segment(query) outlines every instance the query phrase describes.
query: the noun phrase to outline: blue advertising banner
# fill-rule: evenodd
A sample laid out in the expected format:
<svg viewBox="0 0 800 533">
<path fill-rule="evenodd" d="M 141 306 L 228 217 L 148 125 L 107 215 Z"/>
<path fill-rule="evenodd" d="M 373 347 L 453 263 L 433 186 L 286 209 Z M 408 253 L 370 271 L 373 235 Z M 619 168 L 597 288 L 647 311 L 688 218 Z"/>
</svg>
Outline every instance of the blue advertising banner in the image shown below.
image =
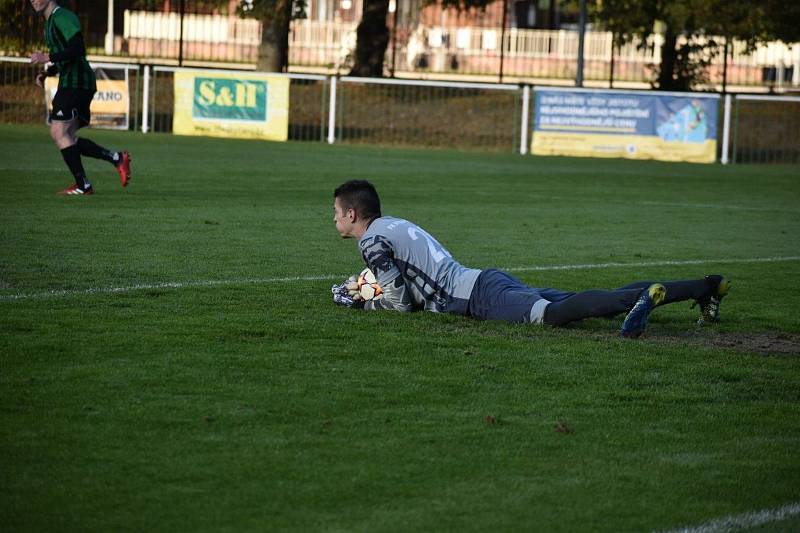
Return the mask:
<svg viewBox="0 0 800 533">
<path fill-rule="evenodd" d="M 716 158 L 716 140 L 718 105 L 719 95 L 579 89 L 543 89 L 535 88 L 535 115 L 531 152 L 538 155 L 562 155 L 600 157 L 616 157 L 712 163 Z"/>
</svg>

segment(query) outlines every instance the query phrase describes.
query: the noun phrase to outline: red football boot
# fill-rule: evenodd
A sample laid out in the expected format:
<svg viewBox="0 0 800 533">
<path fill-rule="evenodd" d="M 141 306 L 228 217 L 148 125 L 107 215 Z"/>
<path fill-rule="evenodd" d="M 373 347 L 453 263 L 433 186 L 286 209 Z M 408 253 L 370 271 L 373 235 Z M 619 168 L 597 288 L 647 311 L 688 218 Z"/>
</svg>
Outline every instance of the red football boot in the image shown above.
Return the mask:
<svg viewBox="0 0 800 533">
<path fill-rule="evenodd" d="M 120 180 L 123 187 L 126 187 L 131 177 L 131 172 L 130 165 L 131 159 L 130 154 L 126 151 L 120 152 L 120 161 L 115 165 L 118 172 L 120 176 Z"/>
<path fill-rule="evenodd" d="M 91 186 L 86 189 L 83 189 L 77 186 L 77 184 L 73 184 L 73 185 L 65 189 L 58 192 L 57 195 L 73 195 L 77 196 L 86 195 L 90 195 L 94 194 L 94 190 Z"/>
</svg>

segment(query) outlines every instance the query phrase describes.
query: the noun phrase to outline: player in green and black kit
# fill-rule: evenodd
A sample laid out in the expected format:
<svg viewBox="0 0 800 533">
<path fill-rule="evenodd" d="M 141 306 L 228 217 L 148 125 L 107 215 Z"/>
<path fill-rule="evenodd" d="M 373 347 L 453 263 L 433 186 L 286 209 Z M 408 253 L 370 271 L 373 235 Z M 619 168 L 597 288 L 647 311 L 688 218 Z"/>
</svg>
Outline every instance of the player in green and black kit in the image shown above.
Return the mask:
<svg viewBox="0 0 800 533">
<path fill-rule="evenodd" d="M 77 137 L 77 130 L 90 124 L 90 107 L 96 88 L 95 75 L 86 58 L 85 46 L 78 18 L 74 13 L 57 5 L 54 0 L 31 0 L 32 7 L 45 17 L 45 38 L 50 54 L 37 51 L 30 55 L 31 64 L 53 64 L 36 76 L 36 84 L 42 88 L 46 77 L 59 74 L 58 89 L 52 103 L 53 107 L 50 116 L 50 132 L 75 180 L 75 184 L 59 193 L 67 195 L 86 195 L 95 193 L 86 175 L 81 160 L 81 155 L 108 161 L 116 167 L 124 188 L 131 177 L 129 152 L 108 150 L 87 139 Z"/>
</svg>

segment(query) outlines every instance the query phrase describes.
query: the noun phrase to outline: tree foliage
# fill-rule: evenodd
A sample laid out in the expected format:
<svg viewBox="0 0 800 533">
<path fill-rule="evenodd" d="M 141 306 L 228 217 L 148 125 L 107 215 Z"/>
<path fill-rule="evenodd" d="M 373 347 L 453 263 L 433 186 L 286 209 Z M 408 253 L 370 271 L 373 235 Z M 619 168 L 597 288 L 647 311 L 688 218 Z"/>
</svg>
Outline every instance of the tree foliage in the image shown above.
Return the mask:
<svg viewBox="0 0 800 533">
<path fill-rule="evenodd" d="M 362 19 L 357 28 L 357 39 L 354 57 L 354 65 L 349 75 L 356 76 L 382 77 L 383 73 L 383 64 L 390 37 L 390 31 L 386 24 L 389 5 L 389 0 L 363 0 Z M 426 6 L 438 4 L 445 8 L 454 8 L 460 11 L 475 9 L 483 9 L 496 0 L 423 0 L 422 5 Z"/>
<path fill-rule="evenodd" d="M 43 45 L 43 19 L 36 14 L 28 1 L 23 3 L 16 0 L 0 0 L 0 49 L 5 53 L 16 53 L 29 51 L 33 45 Z"/>
<path fill-rule="evenodd" d="M 597 0 L 593 6 L 593 15 L 606 29 L 614 33 L 617 45 L 639 38 L 643 41 L 655 33 L 662 33 L 661 64 L 656 66 L 655 87 L 666 90 L 686 90 L 706 81 L 707 67 L 715 56 L 721 52 L 725 40 L 736 39 L 742 40 L 753 46 L 759 42 L 779 39 L 789 42 L 800 40 L 800 2 L 785 2 L 781 0 Z"/>
<path fill-rule="evenodd" d="M 383 73 L 383 67 L 385 54 L 389 41 L 389 30 L 386 24 L 389 5 L 389 0 L 363 0 L 363 11 L 362 18 L 356 30 L 357 37 L 353 68 L 351 69 L 350 76 L 381 77 Z"/>
<path fill-rule="evenodd" d="M 298 18 L 305 18 L 306 0 L 240 0 L 238 8 L 239 15 L 246 17 L 258 19 L 262 25 L 262 33 L 256 69 L 260 71 L 275 72 L 288 70 L 289 34 L 291 20 Z M 219 4 L 227 4 L 226 0 L 206 0 L 206 4 L 215 1 Z"/>
</svg>

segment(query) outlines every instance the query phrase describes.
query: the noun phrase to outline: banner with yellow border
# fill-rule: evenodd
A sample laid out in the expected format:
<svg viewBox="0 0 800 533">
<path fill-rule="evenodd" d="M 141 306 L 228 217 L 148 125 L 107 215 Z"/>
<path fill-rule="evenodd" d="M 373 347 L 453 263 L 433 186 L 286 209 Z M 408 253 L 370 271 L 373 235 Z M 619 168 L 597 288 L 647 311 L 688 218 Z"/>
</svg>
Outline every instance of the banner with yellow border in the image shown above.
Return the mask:
<svg viewBox="0 0 800 533">
<path fill-rule="evenodd" d="M 531 152 L 536 155 L 560 155 L 594 157 L 607 157 L 712 163 L 716 160 L 717 140 L 718 95 L 582 89 L 543 89 L 535 88 L 535 116 Z"/>
<path fill-rule="evenodd" d="M 263 139 L 286 142 L 288 136 L 289 92 L 289 78 L 259 73 L 210 71 L 177 71 L 174 76 L 174 103 L 173 132 L 177 134 Z"/>
</svg>

